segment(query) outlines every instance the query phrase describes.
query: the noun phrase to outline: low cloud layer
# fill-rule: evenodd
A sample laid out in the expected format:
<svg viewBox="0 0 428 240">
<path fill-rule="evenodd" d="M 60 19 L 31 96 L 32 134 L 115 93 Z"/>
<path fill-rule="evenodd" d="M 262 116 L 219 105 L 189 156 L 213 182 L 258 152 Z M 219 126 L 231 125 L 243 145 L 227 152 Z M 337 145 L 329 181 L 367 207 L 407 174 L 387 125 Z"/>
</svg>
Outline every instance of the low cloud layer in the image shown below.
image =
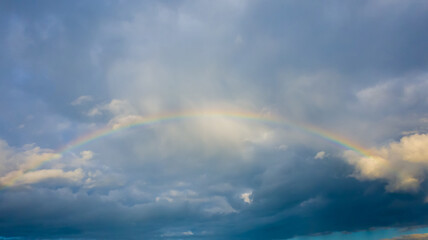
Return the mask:
<svg viewBox="0 0 428 240">
<path fill-rule="evenodd" d="M 424 233 L 426 234 L 415 234 L 405 235 L 388 239 L 382 239 L 385 240 L 427 240 L 428 238 L 428 233 Z"/>
</svg>

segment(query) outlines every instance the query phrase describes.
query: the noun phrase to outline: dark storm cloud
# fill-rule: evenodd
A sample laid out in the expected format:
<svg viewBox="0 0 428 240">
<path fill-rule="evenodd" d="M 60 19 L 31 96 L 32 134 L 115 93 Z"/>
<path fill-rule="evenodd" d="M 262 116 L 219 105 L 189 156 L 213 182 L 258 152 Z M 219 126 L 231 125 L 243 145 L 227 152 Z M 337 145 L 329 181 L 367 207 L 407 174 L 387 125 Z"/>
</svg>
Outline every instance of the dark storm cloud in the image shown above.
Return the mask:
<svg viewBox="0 0 428 240">
<path fill-rule="evenodd" d="M 205 237 L 209 239 L 287 238 L 296 235 L 303 235 L 333 231 L 352 231 L 384 226 L 406 227 L 412 224 L 425 222 L 428 209 L 425 203 L 423 195 L 388 194 L 383 191 L 384 184 L 380 182 L 367 182 L 362 184 L 349 176 L 353 169 L 339 160 L 313 160 L 312 155 L 300 150 L 293 153 L 297 156 L 291 161 L 280 160 L 261 172 L 246 172 L 237 174 L 239 178 L 252 182 L 253 192 L 253 201 L 251 205 L 234 202 L 233 194 L 224 196 L 238 209 L 239 213 L 212 215 L 202 212 L 203 206 L 188 199 L 179 199 L 170 203 L 166 201 L 127 204 L 118 199 L 111 201 L 102 192 L 92 191 L 87 193 L 77 189 L 20 189 L 3 191 L 1 195 L 2 229 L 3 236 L 43 237 L 50 238 L 62 236 L 96 238 L 120 238 L 135 239 L 139 237 L 160 238 L 166 229 L 176 229 L 177 233 L 192 231 L 196 237 Z M 198 189 L 200 195 L 212 196 L 218 194 L 209 189 Z M 118 188 L 120 198 L 131 198 L 125 190 Z M 223 177 L 224 181 L 234 183 L 233 178 Z M 395 220 L 400 218 L 400 225 Z M 285 158 L 280 155 L 275 158 Z"/>
<path fill-rule="evenodd" d="M 388 194 L 383 190 L 384 182 L 370 182 L 362 183 L 348 176 L 353 172 L 349 167 L 337 161 L 313 162 L 303 160 L 281 171 L 282 176 L 271 176 L 276 182 L 269 183 L 270 187 L 263 188 L 255 192 L 253 207 L 258 210 L 254 215 L 261 219 L 268 219 L 265 223 L 258 227 L 251 226 L 250 231 L 243 236 L 257 236 L 256 239 L 266 237 L 271 238 L 286 237 L 327 232 L 342 231 L 350 232 L 362 229 L 368 229 L 373 227 L 392 226 L 397 227 L 410 225 L 417 221 L 423 223 L 427 219 L 418 213 L 427 211 L 428 209 L 424 201 L 425 196 L 421 194 L 411 196 L 404 194 Z M 255 208 L 257 204 L 262 204 L 259 209 Z M 398 218 L 401 223 L 396 223 Z"/>
</svg>

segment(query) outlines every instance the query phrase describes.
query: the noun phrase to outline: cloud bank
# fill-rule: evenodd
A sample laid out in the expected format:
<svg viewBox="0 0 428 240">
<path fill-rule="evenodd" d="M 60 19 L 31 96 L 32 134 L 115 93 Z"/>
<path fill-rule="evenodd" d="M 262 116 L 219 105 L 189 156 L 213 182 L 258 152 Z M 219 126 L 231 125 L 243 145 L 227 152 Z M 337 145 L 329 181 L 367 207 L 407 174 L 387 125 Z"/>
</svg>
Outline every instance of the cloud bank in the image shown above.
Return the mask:
<svg viewBox="0 0 428 240">
<path fill-rule="evenodd" d="M 428 234 L 409 234 L 411 235 L 407 235 L 396 237 L 389 239 L 383 239 L 386 240 L 417 240 L 415 239 L 423 240 L 428 239 Z"/>
</svg>

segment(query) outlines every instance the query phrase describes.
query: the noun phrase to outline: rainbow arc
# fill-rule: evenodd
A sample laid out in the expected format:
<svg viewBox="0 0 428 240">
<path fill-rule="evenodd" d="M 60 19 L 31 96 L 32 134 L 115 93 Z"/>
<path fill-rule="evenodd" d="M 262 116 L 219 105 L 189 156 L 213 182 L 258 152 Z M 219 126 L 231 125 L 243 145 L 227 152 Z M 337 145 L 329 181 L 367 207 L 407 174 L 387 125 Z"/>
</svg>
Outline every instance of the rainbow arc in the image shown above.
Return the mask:
<svg viewBox="0 0 428 240">
<path fill-rule="evenodd" d="M 60 148 L 46 158 L 36 161 L 25 169 L 15 171 L 12 175 L 3 177 L 3 186 L 0 188 L 11 187 L 26 173 L 38 169 L 42 164 L 59 158 L 64 154 L 89 143 L 127 129 L 132 128 L 150 125 L 152 124 L 180 120 L 184 120 L 202 118 L 208 118 L 223 117 L 235 119 L 261 122 L 277 124 L 296 129 L 310 135 L 318 137 L 349 150 L 353 151 L 364 157 L 371 157 L 369 151 L 365 149 L 358 144 L 350 140 L 336 134 L 312 125 L 300 123 L 295 123 L 279 117 L 272 116 L 268 116 L 251 112 L 215 110 L 213 111 L 193 111 L 169 113 L 143 117 L 144 116 L 139 117 L 127 124 L 118 125 L 114 126 L 108 125 L 102 128 L 77 138 L 66 145 Z"/>
</svg>

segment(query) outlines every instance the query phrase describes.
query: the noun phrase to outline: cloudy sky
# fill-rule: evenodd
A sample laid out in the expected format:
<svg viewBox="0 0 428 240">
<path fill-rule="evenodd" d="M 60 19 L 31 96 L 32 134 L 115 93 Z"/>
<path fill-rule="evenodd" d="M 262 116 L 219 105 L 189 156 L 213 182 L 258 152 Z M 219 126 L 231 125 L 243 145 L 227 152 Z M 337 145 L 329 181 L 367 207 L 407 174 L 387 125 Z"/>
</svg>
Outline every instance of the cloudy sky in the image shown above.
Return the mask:
<svg viewBox="0 0 428 240">
<path fill-rule="evenodd" d="M 7 1 L 0 1 L 0 239 L 292 239 L 297 240 L 370 239 L 427 239 L 428 225 L 428 141 L 428 5 L 426 1 L 225 1 Z"/>
</svg>

